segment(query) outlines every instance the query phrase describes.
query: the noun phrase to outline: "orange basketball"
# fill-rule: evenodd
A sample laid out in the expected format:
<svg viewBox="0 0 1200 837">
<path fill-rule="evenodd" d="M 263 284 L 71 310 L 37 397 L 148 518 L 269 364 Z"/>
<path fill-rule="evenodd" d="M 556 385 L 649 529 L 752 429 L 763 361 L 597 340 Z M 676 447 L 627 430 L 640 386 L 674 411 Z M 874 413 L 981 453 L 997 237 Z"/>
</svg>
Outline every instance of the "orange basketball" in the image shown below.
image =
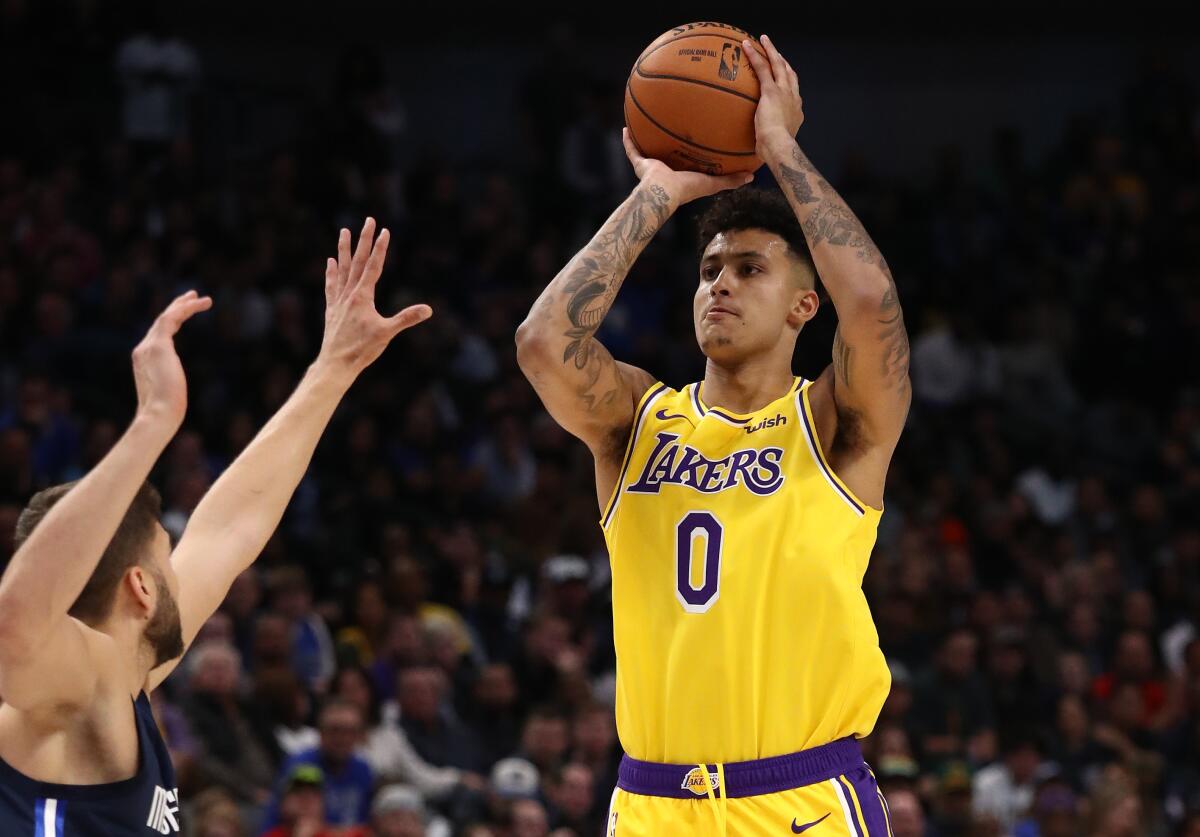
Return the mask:
<svg viewBox="0 0 1200 837">
<path fill-rule="evenodd" d="M 675 169 L 720 174 L 755 171 L 762 163 L 755 153 L 754 115 L 760 93 L 759 82 L 744 53 L 741 42 L 750 35 L 735 26 L 712 22 L 695 22 L 676 27 L 654 40 L 638 58 L 626 83 L 624 117 L 634 143 L 645 156 L 659 159 Z"/>
</svg>

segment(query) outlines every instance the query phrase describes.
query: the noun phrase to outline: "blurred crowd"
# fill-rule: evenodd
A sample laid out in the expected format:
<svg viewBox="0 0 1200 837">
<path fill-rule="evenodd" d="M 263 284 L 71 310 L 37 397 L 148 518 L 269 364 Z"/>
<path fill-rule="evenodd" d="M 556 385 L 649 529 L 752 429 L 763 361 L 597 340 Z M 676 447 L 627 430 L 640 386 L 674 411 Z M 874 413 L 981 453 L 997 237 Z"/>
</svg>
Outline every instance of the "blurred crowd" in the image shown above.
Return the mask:
<svg viewBox="0 0 1200 837">
<path fill-rule="evenodd" d="M 405 334 L 357 384 L 333 420 L 280 528 L 153 702 L 176 763 L 191 835 L 590 837 L 601 834 L 618 761 L 608 572 L 588 452 L 554 425 L 515 366 L 513 333 L 535 297 L 632 183 L 619 148 L 619 85 L 574 68 L 567 29 L 553 32 L 520 94 L 521 153 L 502 162 L 445 160 L 406 134 L 406 112 L 378 55 L 351 49 L 284 138 L 261 144 L 205 120 L 219 98 L 200 50 L 163 29 L 99 25 L 95 4 L 66 4 L 70 15 L 7 4 L 0 45 L 4 112 L 23 116 L 0 142 L 0 565 L 19 510 L 35 490 L 82 475 L 106 452 L 132 413 L 128 351 L 172 294 L 197 287 L 217 303 L 179 338 L 191 392 L 189 418 L 155 470 L 169 531 L 179 533 L 205 490 L 289 393 L 320 345 L 323 262 L 338 231 L 372 213 L 395 234 L 379 297 L 385 312 L 416 300 L 433 304 L 434 320 Z M 891 471 L 879 539 L 865 585 L 895 684 L 866 750 L 888 799 L 895 837 L 1200 836 L 1200 388 L 1200 149 L 1195 92 L 1162 56 L 1146 56 L 1101 112 L 1069 115 L 1045 159 L 1029 159 L 1019 133 L 997 127 L 989 161 L 969 163 L 959 148 L 937 148 L 931 175 L 887 178 L 851 149 L 842 160 L 819 160 L 890 260 L 908 314 L 915 402 Z M 695 239 L 686 211 L 645 251 L 600 335 L 616 354 L 679 386 L 703 375 L 690 321 Z M 834 316 L 826 309 L 801 337 L 796 372 L 814 378 L 828 361 Z"/>
</svg>

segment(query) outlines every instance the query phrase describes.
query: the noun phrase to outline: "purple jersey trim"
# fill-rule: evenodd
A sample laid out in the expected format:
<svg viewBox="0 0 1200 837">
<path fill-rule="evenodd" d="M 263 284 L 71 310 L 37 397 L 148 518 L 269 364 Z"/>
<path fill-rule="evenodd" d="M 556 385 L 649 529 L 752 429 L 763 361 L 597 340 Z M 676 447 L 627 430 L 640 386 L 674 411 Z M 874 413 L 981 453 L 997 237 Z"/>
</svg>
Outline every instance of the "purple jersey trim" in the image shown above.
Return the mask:
<svg viewBox="0 0 1200 837">
<path fill-rule="evenodd" d="M 611 502 L 602 519 L 601 526 L 606 528 L 612 516 L 624 490 L 624 482 L 635 450 L 637 439 L 645 417 L 651 406 L 655 401 L 668 387 L 663 383 L 659 383 L 645 394 L 642 406 L 636 417 L 623 464 Z"/>
<path fill-rule="evenodd" d="M 723 764 L 724 786 L 717 789 L 716 795 L 729 798 L 740 798 L 780 792 L 829 780 L 864 766 L 861 749 L 856 738 L 848 737 L 817 747 L 791 754 L 763 759 Z M 640 795 L 684 799 L 707 798 L 707 793 L 698 794 L 684 787 L 687 777 L 700 766 L 696 764 L 681 765 L 646 762 L 626 756 L 621 761 L 617 786 L 627 792 Z"/>
<path fill-rule="evenodd" d="M 810 442 L 819 468 L 827 475 L 827 480 L 833 487 L 860 516 L 865 515 L 865 510 L 842 486 L 824 459 L 824 454 L 821 450 L 814 429 L 804 402 L 804 393 L 799 391 L 796 397 L 798 411 L 807 436 Z"/>
</svg>

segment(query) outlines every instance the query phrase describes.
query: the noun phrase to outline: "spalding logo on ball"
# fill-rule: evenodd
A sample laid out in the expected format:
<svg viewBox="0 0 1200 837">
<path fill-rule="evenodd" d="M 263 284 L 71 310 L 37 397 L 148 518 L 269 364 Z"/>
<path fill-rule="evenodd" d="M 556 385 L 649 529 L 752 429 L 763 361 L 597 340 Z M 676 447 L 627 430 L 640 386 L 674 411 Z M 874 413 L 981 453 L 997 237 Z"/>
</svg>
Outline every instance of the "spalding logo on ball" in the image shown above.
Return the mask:
<svg viewBox="0 0 1200 837">
<path fill-rule="evenodd" d="M 741 42 L 750 35 L 733 25 L 711 22 L 696 22 L 673 28 L 653 41 L 636 60 L 625 89 L 624 115 L 632 140 L 643 155 L 663 161 L 674 169 L 719 174 L 755 171 L 762 163 L 755 153 L 754 115 L 760 92 L 758 80 L 743 52 Z"/>
</svg>

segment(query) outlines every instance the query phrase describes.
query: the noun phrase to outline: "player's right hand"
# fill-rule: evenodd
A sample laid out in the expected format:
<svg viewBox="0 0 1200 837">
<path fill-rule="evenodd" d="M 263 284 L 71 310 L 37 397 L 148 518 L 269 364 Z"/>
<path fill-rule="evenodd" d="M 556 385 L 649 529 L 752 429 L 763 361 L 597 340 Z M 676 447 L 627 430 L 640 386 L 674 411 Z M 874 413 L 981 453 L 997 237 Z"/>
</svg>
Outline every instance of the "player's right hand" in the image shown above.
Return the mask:
<svg viewBox="0 0 1200 837">
<path fill-rule="evenodd" d="M 710 175 L 697 172 L 674 170 L 661 161 L 643 156 L 634 144 L 627 128 L 623 128 L 622 137 L 625 150 L 639 181 L 656 184 L 664 188 L 678 206 L 697 199 L 709 196 L 724 190 L 737 188 L 750 182 L 754 176 L 748 172 L 726 175 Z"/>
<path fill-rule="evenodd" d="M 174 345 L 174 336 L 183 324 L 195 314 L 209 309 L 213 303 L 210 297 L 201 297 L 194 291 L 189 291 L 174 300 L 156 319 L 145 336 L 133 350 L 132 361 L 138 401 L 137 415 L 161 425 L 173 435 L 183 421 L 187 405 L 187 388 L 185 375 Z"/>
<path fill-rule="evenodd" d="M 376 239 L 376 222 L 368 216 L 361 231 L 355 250 L 351 253 L 351 234 L 347 228 L 340 231 L 336 258 L 327 259 L 325 279 L 326 306 L 324 335 L 317 362 L 352 380 L 381 354 L 391 340 L 401 332 L 429 318 L 433 314 L 430 306 L 423 304 L 409 306 L 391 317 L 383 317 L 375 307 L 375 291 L 382 272 L 390 238 L 390 232 L 384 228 Z"/>
</svg>

